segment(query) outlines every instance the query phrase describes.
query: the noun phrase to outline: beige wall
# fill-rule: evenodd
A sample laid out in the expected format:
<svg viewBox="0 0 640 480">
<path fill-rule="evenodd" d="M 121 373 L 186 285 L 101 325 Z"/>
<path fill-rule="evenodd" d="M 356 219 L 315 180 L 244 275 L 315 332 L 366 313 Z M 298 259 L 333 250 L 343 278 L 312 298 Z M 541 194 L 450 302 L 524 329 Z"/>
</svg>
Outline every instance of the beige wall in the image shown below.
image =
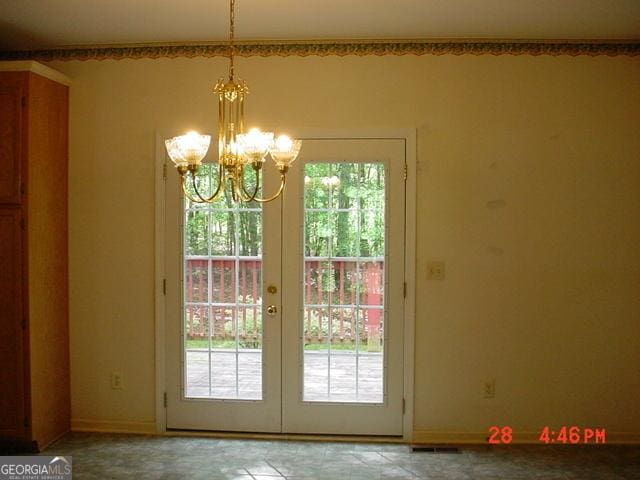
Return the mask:
<svg viewBox="0 0 640 480">
<path fill-rule="evenodd" d="M 238 70 L 251 86 L 247 115 L 264 127 L 290 126 L 327 128 L 412 127 L 418 132 L 417 306 L 416 333 L 415 426 L 417 439 L 480 440 L 490 425 L 511 425 L 518 432 L 534 432 L 545 425 L 600 426 L 611 432 L 640 433 L 640 59 L 623 57 L 408 56 L 404 57 L 240 58 Z M 71 76 L 70 211 L 72 410 L 75 422 L 121 422 L 132 427 L 154 421 L 154 156 L 156 130 L 178 134 L 190 128 L 214 132 L 215 100 L 209 90 L 227 68 L 224 59 L 166 59 L 53 63 L 53 67 Z M 443 282 L 426 281 L 426 261 L 445 260 L 447 279 Z M 124 373 L 125 390 L 110 390 L 109 375 L 113 369 Z M 483 380 L 496 378 L 496 399 L 483 399 Z"/>
</svg>

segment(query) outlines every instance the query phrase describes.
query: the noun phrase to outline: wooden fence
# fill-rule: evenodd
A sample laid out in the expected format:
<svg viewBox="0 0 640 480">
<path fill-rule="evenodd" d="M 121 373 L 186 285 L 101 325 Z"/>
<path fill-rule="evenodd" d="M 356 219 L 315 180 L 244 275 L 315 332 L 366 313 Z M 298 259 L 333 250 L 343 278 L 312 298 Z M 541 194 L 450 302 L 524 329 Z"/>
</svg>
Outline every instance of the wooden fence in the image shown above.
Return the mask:
<svg viewBox="0 0 640 480">
<path fill-rule="evenodd" d="M 331 258 L 310 257 L 305 259 L 304 285 L 305 293 L 305 343 L 310 344 L 326 344 L 330 338 L 332 345 L 340 344 L 353 345 L 358 342 L 366 344 L 367 349 L 375 351 L 381 347 L 383 327 L 384 258 Z M 186 331 L 188 339 L 208 338 L 208 318 L 212 319 L 212 338 L 219 340 L 236 339 L 235 319 L 237 315 L 238 338 L 245 344 L 259 343 L 261 336 L 262 265 L 260 257 L 238 257 L 236 273 L 236 257 L 188 257 L 185 262 Z"/>
</svg>

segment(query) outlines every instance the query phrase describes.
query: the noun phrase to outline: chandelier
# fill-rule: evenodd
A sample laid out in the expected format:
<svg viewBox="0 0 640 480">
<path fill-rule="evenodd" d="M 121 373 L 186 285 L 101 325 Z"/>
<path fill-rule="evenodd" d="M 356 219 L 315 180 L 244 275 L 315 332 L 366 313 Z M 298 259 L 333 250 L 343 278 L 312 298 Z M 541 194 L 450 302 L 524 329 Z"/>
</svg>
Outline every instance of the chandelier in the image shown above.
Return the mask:
<svg viewBox="0 0 640 480">
<path fill-rule="evenodd" d="M 228 187 L 234 202 L 269 202 L 280 196 L 284 189 L 286 177 L 289 167 L 297 157 L 301 147 L 301 140 L 292 139 L 285 135 L 274 138 L 273 132 L 263 132 L 256 128 L 244 133 L 244 105 L 245 97 L 249 92 L 245 81 L 235 78 L 234 71 L 235 41 L 235 0 L 230 0 L 229 35 L 229 76 L 226 82 L 222 78 L 218 81 L 213 90 L 218 97 L 218 185 L 205 195 L 199 191 L 196 176 L 203 159 L 209 148 L 211 137 L 193 132 L 166 140 L 165 144 L 169 156 L 174 163 L 179 174 L 183 192 L 190 201 L 198 203 L 211 203 L 221 199 Z M 280 174 L 280 186 L 271 197 L 263 198 L 257 197 L 260 184 L 260 174 L 268 154 L 271 158 Z M 255 183 L 251 189 L 245 185 L 245 174 L 249 167 L 255 172 Z M 187 187 L 190 178 L 193 195 Z"/>
</svg>

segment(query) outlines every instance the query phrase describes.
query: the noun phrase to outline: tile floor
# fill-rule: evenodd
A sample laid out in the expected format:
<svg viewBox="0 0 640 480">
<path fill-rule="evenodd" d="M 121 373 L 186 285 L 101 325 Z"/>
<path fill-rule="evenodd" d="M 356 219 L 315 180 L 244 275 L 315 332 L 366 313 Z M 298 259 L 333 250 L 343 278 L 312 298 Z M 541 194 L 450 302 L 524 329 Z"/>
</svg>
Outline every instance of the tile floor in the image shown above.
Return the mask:
<svg viewBox="0 0 640 480">
<path fill-rule="evenodd" d="M 304 480 L 334 480 L 423 479 L 458 480 L 513 479 L 575 480 L 640 479 L 640 446 L 511 446 L 505 447 L 473 446 L 461 448 L 460 453 L 436 453 L 414 452 L 406 445 L 294 441 L 217 439 L 213 438 L 71 433 L 42 453 L 48 455 L 72 455 L 74 480 L 89 479 L 167 479 L 212 479 L 265 480 L 291 479 Z"/>
</svg>

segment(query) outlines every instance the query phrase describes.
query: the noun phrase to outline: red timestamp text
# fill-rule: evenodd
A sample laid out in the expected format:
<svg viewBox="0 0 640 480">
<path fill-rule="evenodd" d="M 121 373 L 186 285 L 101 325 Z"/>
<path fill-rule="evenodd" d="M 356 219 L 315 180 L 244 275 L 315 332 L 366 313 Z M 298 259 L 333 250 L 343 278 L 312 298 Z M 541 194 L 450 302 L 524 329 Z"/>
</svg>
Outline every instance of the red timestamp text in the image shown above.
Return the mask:
<svg viewBox="0 0 640 480">
<path fill-rule="evenodd" d="M 489 429 L 490 436 L 488 438 L 488 443 L 493 444 L 508 444 L 512 443 L 513 439 L 513 428 L 509 426 L 497 427 L 499 426 L 491 426 Z"/>
<path fill-rule="evenodd" d="M 606 444 L 606 428 L 583 428 L 576 426 L 561 426 L 559 429 L 555 430 L 546 425 L 542 430 L 538 441 L 548 444 L 554 443 L 563 444 L 587 444 L 591 443 L 598 444 Z"/>
<path fill-rule="evenodd" d="M 537 438 L 538 441 L 547 444 L 606 444 L 606 428 L 584 428 L 576 426 L 561 426 L 557 430 L 545 425 L 541 431 Z M 517 438 L 513 428 L 509 426 L 491 426 L 489 429 L 489 436 L 487 440 L 489 444 L 510 444 Z M 527 435 L 530 439 L 531 435 Z"/>
</svg>

